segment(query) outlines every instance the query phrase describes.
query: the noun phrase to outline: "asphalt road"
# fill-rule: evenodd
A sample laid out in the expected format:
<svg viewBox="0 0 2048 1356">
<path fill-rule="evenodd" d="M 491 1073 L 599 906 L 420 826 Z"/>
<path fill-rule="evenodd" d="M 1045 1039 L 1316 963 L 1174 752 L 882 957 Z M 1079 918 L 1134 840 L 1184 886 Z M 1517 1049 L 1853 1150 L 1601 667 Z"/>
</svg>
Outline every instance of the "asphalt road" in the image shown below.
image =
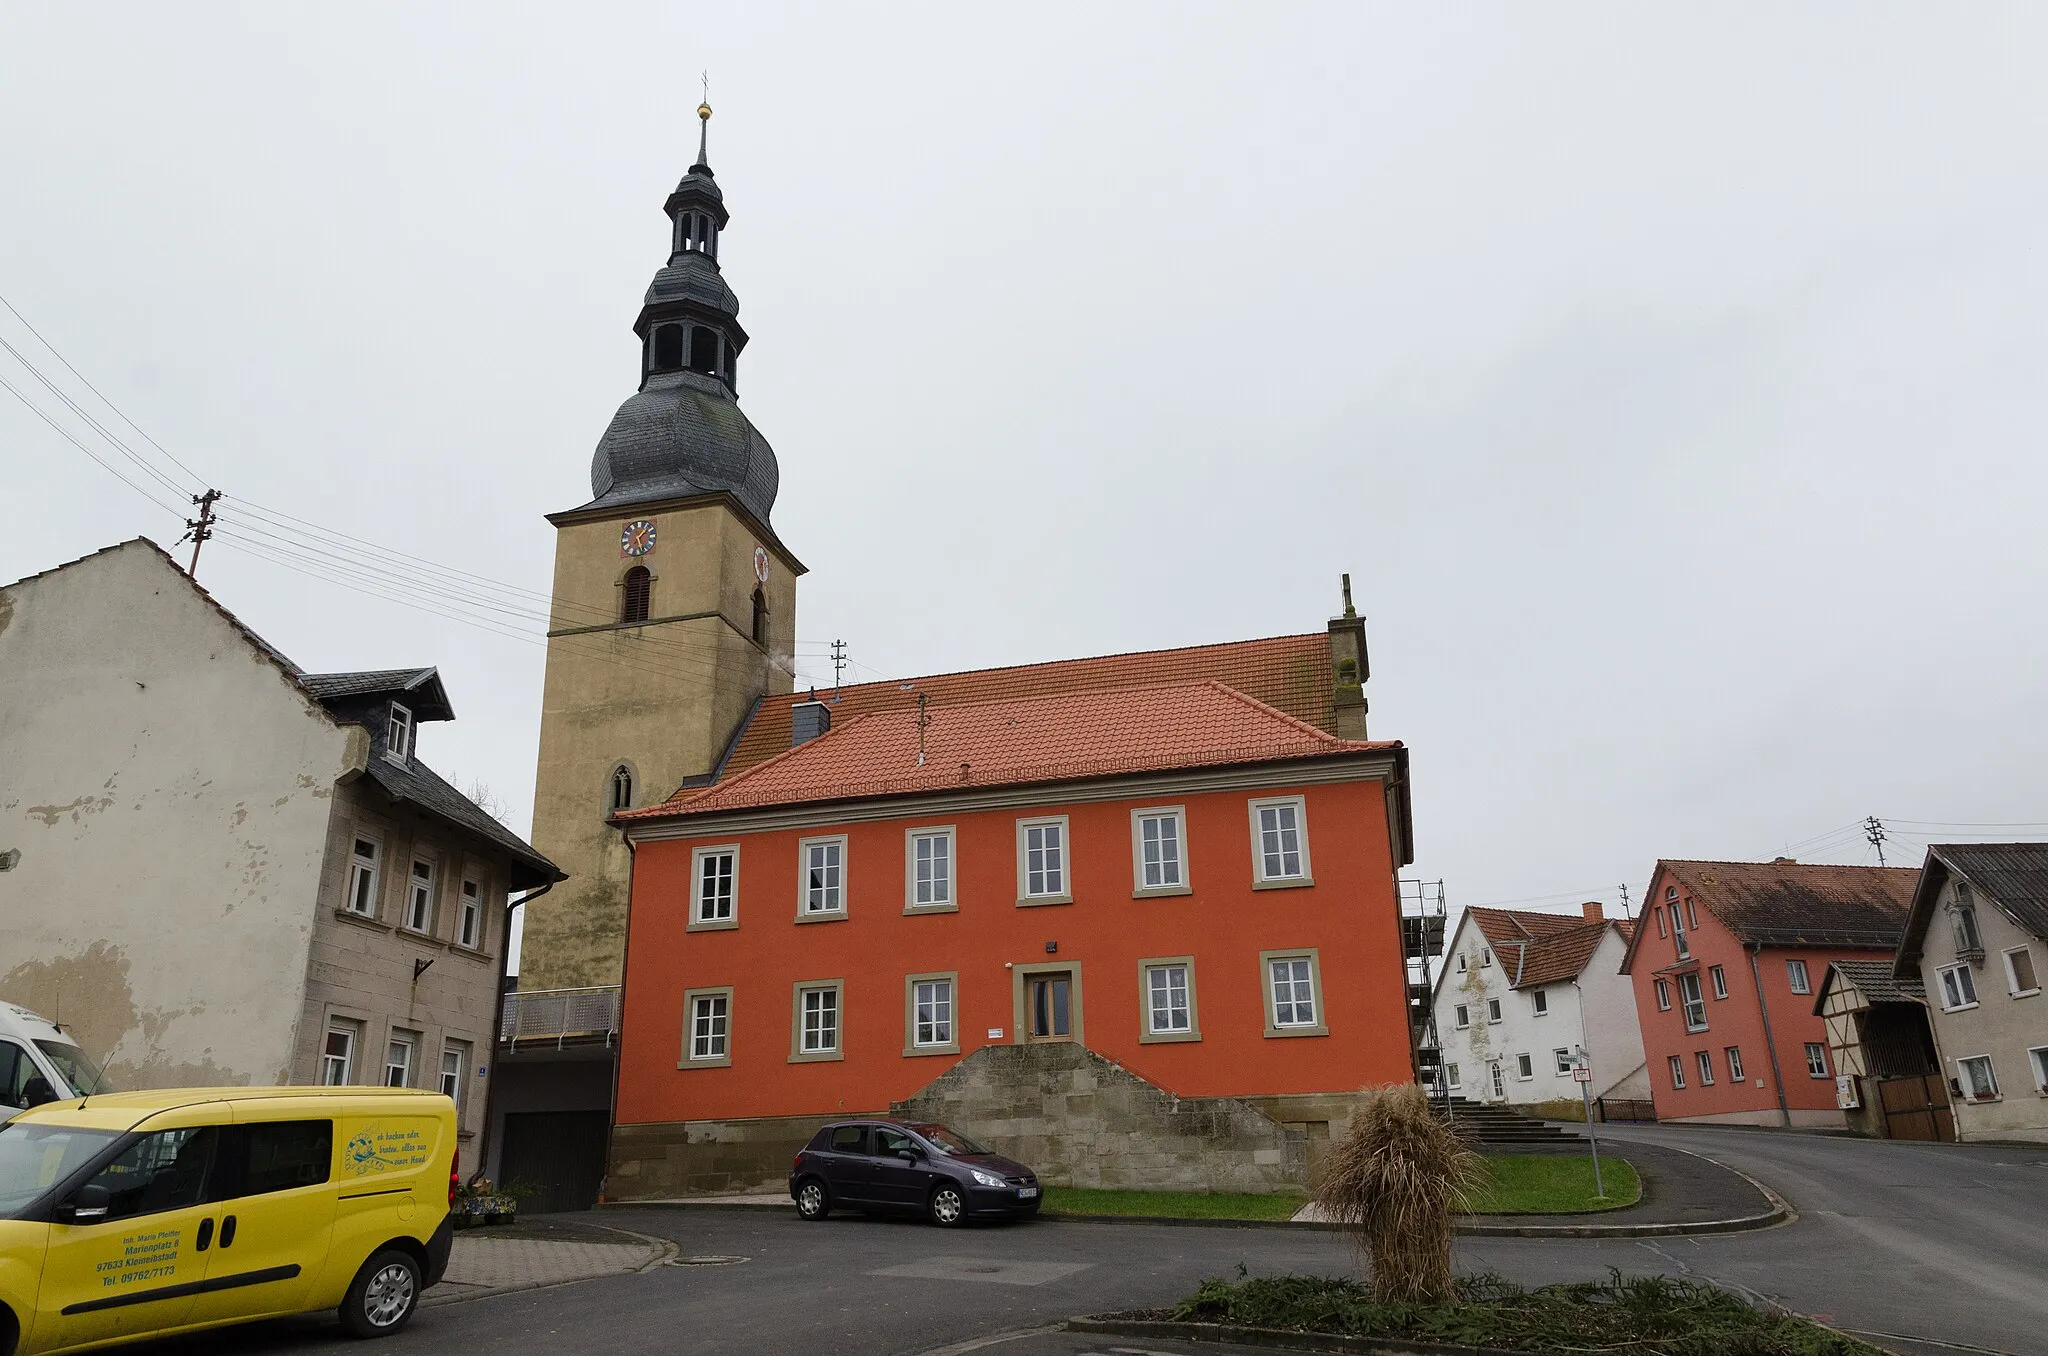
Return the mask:
<svg viewBox="0 0 2048 1356">
<path fill-rule="evenodd" d="M 845 1353 L 856 1356 L 989 1350 L 995 1356 L 1078 1356 L 1082 1353 L 1183 1350 L 1177 1344 L 1088 1337 L 1043 1330 L 1074 1314 L 1167 1304 L 1210 1275 L 1343 1271 L 1353 1264 L 1344 1240 L 1332 1234 L 1273 1230 L 1042 1222 L 944 1232 L 916 1223 L 838 1217 L 812 1226 L 784 1212 L 640 1209 L 604 1212 L 601 1223 L 676 1239 L 685 1253 L 746 1257 L 728 1265 L 676 1267 L 427 1309 L 389 1349 L 395 1356 L 435 1356 L 556 1347 L 618 1353 Z M 1761 1132 L 1644 1127 L 1611 1132 L 1707 1154 L 1761 1179 L 1787 1197 L 1802 1215 L 1797 1223 L 1743 1235 L 1647 1240 L 1461 1239 L 1460 1269 L 1491 1269 L 1529 1283 L 1603 1276 L 1608 1267 L 1706 1277 L 1856 1330 L 1938 1341 L 1883 1343 L 1918 1356 L 1961 1350 L 2048 1356 L 2048 1150 L 1905 1145 Z M 363 1352 L 329 1325 L 304 1320 L 136 1349 L 154 1355 Z"/>
</svg>

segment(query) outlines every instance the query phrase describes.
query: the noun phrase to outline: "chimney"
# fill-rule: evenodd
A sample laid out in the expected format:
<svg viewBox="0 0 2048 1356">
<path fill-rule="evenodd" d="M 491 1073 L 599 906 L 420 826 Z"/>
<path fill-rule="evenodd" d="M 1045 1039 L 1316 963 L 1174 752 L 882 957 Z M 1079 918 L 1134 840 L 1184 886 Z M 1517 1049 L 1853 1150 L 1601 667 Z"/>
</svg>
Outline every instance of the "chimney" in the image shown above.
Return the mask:
<svg viewBox="0 0 2048 1356">
<path fill-rule="evenodd" d="M 1605 922 L 1604 904 L 1598 901 L 1588 901 L 1581 904 L 1584 920 L 1589 923 Z"/>
<path fill-rule="evenodd" d="M 1329 640 L 1333 687 L 1332 691 L 1333 733 L 1342 738 L 1362 740 L 1367 738 L 1366 714 L 1368 706 L 1362 688 L 1369 675 L 1364 619 L 1358 615 L 1352 602 L 1349 576 L 1347 572 L 1342 576 L 1343 614 L 1329 621 Z"/>
<path fill-rule="evenodd" d="M 824 703 L 813 699 L 795 703 L 791 709 L 792 726 L 791 731 L 791 748 L 798 747 L 828 732 L 831 724 L 830 708 Z"/>
</svg>

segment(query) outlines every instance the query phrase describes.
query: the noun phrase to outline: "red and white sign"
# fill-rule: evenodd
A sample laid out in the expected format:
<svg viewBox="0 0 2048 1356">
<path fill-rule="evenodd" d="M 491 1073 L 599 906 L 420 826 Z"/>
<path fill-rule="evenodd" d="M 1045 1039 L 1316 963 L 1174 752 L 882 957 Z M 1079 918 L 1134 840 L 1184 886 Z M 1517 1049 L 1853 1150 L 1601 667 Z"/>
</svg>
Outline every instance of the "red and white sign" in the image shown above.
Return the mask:
<svg viewBox="0 0 2048 1356">
<path fill-rule="evenodd" d="M 757 546 L 754 555 L 754 564 L 757 581 L 762 584 L 766 583 L 769 577 L 770 565 L 768 553 L 763 547 Z"/>
<path fill-rule="evenodd" d="M 1592 1076 L 1589 1066 L 1584 1065 L 1575 1065 L 1572 1071 L 1572 1075 L 1575 1082 L 1584 1083 L 1590 1083 Z"/>
</svg>

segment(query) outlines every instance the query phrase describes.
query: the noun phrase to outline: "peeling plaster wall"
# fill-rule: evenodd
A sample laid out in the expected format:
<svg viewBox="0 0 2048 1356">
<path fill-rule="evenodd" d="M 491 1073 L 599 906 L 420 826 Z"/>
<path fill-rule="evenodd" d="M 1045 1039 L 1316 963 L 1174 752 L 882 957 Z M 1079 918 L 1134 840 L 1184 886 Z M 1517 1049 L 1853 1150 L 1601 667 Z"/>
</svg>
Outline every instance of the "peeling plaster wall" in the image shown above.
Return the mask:
<svg viewBox="0 0 2048 1356">
<path fill-rule="evenodd" d="M 335 781 L 347 763 L 348 737 L 159 553 L 132 542 L 0 591 L 0 852 L 19 848 L 21 860 L 0 881 L 0 996 L 61 1020 L 122 1087 L 282 1083 L 290 1072 Z"/>
</svg>

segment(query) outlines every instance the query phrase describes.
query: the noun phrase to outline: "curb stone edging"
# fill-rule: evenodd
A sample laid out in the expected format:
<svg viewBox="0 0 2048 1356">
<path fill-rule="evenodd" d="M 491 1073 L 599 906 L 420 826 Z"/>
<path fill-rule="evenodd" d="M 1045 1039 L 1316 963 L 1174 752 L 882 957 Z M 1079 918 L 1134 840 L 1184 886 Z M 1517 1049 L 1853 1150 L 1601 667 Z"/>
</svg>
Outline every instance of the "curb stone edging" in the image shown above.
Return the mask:
<svg viewBox="0 0 2048 1356">
<path fill-rule="evenodd" d="M 1070 1331 L 1108 1335 L 1232 1344 L 1288 1351 L 1340 1352 L 1369 1356 L 1517 1356 L 1499 1349 L 1329 1333 L 1315 1333 L 1197 1322 L 1138 1320 L 1083 1316 L 1068 1320 L 1063 1326 Z"/>
</svg>

